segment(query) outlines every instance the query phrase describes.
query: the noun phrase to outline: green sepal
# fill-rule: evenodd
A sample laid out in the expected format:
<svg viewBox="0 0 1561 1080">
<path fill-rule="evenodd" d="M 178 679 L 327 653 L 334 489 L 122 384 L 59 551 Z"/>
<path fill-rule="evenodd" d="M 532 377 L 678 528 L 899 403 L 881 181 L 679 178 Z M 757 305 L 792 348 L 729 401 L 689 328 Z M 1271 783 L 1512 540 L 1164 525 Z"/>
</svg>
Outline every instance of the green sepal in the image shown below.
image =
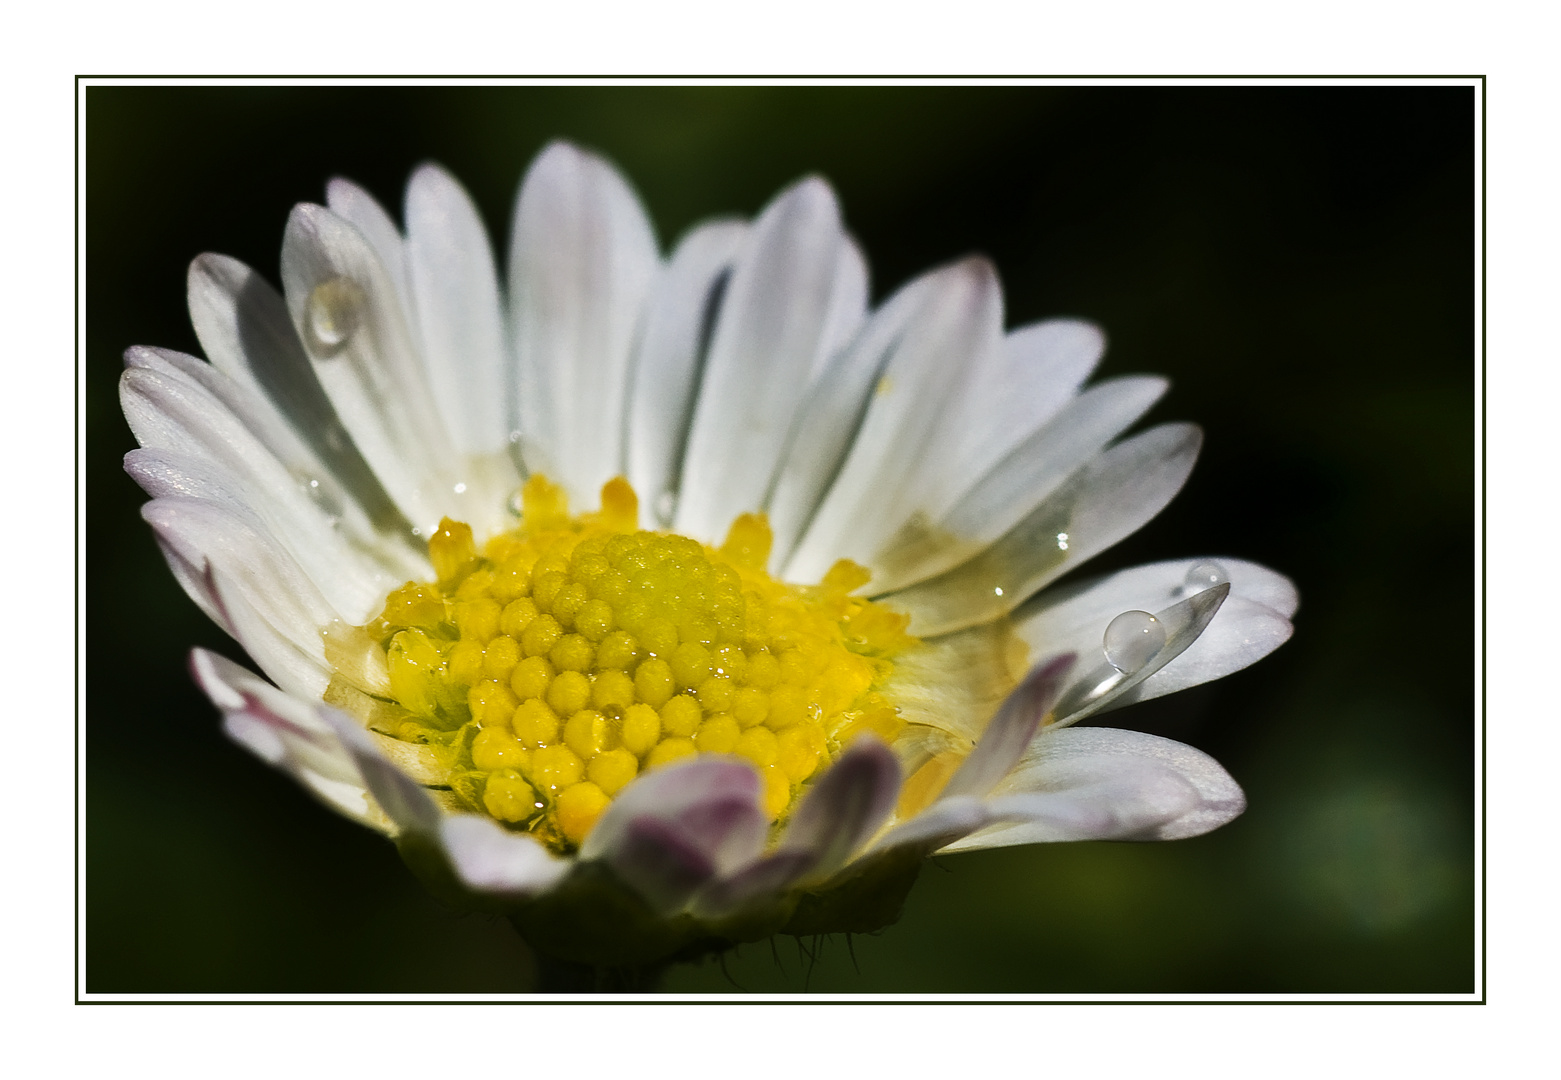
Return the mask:
<svg viewBox="0 0 1561 1080">
<path fill-rule="evenodd" d="M 924 858 L 920 848 L 893 848 L 848 866 L 843 875 L 832 879 L 819 889 L 802 891 L 797 898 L 791 916 L 779 930 L 783 933 L 799 937 L 838 933 L 872 933 L 891 925 L 900 918 L 905 899 L 918 877 Z"/>
<path fill-rule="evenodd" d="M 896 922 L 922 863 L 922 852 L 913 848 L 893 850 L 863 861 L 824 888 L 799 890 L 719 919 L 700 919 L 689 914 L 659 915 L 602 862 L 578 862 L 564 879 L 540 897 L 519 898 L 473 892 L 460 883 L 438 845 L 424 838 L 405 835 L 396 842 L 403 859 L 435 897 L 455 908 L 503 914 L 534 949 L 558 960 L 603 968 L 637 968 L 693 959 L 782 933 L 802 937 L 824 934 L 873 932 Z"/>
</svg>

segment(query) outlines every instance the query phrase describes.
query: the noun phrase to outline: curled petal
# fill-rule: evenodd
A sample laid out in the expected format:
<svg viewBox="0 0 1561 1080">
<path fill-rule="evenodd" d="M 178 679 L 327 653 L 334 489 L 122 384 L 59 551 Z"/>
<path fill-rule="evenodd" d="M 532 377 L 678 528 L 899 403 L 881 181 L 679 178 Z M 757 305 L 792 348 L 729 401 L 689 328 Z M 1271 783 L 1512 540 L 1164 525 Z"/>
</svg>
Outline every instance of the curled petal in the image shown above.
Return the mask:
<svg viewBox="0 0 1561 1080">
<path fill-rule="evenodd" d="M 1156 613 L 1155 617 L 1167 636 L 1163 645 L 1136 670 L 1121 671 L 1106 659 L 1103 648 L 1095 650 L 1100 662 L 1084 669 L 1063 695 L 1056 708 L 1056 726 L 1070 725 L 1111 706 L 1172 662 L 1189 648 L 1207 628 L 1229 596 L 1230 583 L 1224 583 L 1193 595 Z"/>
<path fill-rule="evenodd" d="M 1074 665 L 1075 657 L 1072 653 L 1056 657 L 1033 670 L 1019 687 L 1012 692 L 992 719 L 975 748 L 949 780 L 942 793 L 943 798 L 986 795 L 1021 758 L 1047 713 L 1061 692 L 1063 681 Z"/>
</svg>

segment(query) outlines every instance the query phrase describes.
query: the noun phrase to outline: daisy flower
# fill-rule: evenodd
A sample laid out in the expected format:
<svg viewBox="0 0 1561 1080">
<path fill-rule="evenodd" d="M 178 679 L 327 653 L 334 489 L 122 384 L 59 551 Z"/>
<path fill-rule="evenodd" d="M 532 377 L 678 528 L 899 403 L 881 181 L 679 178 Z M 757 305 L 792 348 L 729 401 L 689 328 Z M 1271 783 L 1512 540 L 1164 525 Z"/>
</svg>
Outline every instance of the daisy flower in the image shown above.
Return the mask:
<svg viewBox="0 0 1561 1080">
<path fill-rule="evenodd" d="M 342 813 L 388 835 L 429 886 L 462 903 L 503 911 L 538 949 L 569 961 L 634 965 L 774 934 L 873 930 L 893 920 L 923 858 L 933 852 L 1063 840 L 1184 838 L 1219 827 L 1244 809 L 1242 790 L 1211 757 L 1165 738 L 1076 722 L 1243 669 L 1288 638 L 1297 595 L 1284 576 L 1236 558 L 1172 560 L 1054 587 L 1053 582 L 1153 518 L 1186 481 L 1201 443 L 1196 426 L 1172 422 L 1122 437 L 1167 389 L 1164 379 L 1134 375 L 1085 385 L 1105 343 L 1089 323 L 1054 319 L 1005 332 L 1001 288 L 992 264 L 975 256 L 924 274 L 870 310 L 867 266 L 825 181 L 808 177 L 782 192 L 754 219 L 702 223 L 663 257 L 637 196 L 608 162 L 567 144 L 552 144 L 532 163 L 517 196 L 503 288 L 483 223 L 466 191 L 438 166 L 422 166 L 408 183 L 401 226 L 359 186 L 332 180 L 325 205 L 298 205 L 283 236 L 280 292 L 236 260 L 204 254 L 189 269 L 189 309 L 207 361 L 159 348 L 130 348 L 120 398 L 138 444 L 125 466 L 152 498 L 142 511 L 181 586 L 265 674 L 199 649 L 190 664 L 232 737 Z"/>
</svg>

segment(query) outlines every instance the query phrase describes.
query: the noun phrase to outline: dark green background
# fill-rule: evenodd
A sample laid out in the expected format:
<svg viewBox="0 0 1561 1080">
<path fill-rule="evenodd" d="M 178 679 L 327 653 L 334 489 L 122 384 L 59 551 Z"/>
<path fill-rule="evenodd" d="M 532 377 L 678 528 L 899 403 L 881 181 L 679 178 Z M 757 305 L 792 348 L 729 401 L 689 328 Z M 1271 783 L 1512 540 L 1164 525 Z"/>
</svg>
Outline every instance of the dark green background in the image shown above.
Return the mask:
<svg viewBox="0 0 1561 1080">
<path fill-rule="evenodd" d="M 1110 722 L 1184 739 L 1216 755 L 1248 791 L 1249 813 L 1213 835 L 1169 845 L 1046 845 L 940 858 L 925 868 L 898 926 L 852 942 L 767 945 L 670 974 L 667 989 L 874 992 L 1464 992 L 1474 989 L 1473 702 L 1473 91 L 1466 88 L 89 88 L 86 109 L 88 608 L 86 990 L 96 992 L 418 992 L 526 990 L 535 972 L 529 952 L 504 922 L 447 912 L 421 891 L 386 840 L 332 815 L 221 735 L 215 712 L 190 683 L 183 660 L 192 644 L 240 655 L 176 588 L 137 512 L 144 497 L 119 467 L 132 442 L 114 390 L 125 346 L 151 343 L 198 353 L 184 308 L 184 268 L 202 250 L 239 256 L 275 282 L 283 224 L 293 202 L 320 201 L 331 174 L 353 177 L 395 210 L 407 174 L 423 158 L 440 160 L 467 183 L 496 238 L 505 236 L 516 181 L 546 139 L 571 138 L 612 157 L 641 193 L 665 246 L 707 214 L 757 211 L 777 189 L 811 170 L 830 179 L 872 266 L 875 299 L 926 268 L 975 250 L 992 256 L 1004 278 L 1010 326 L 1059 313 L 1094 319 L 1111 335 L 1102 373 L 1166 372 L 1174 387 L 1150 419 L 1195 419 L 1208 433 L 1201 464 L 1172 508 L 1088 571 L 1176 556 L 1221 554 L 1258 560 L 1291 575 L 1303 596 L 1294 640 L 1258 666 L 1221 682 L 1115 714 Z"/>
</svg>

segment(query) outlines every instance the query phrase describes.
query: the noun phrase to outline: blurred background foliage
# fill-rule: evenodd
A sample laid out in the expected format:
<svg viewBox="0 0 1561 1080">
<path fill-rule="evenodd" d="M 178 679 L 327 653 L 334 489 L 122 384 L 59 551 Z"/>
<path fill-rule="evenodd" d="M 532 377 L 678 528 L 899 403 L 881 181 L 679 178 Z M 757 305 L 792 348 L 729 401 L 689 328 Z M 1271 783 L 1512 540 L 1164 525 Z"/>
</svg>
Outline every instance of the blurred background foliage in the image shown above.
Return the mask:
<svg viewBox="0 0 1561 1080">
<path fill-rule="evenodd" d="M 547 139 L 565 137 L 606 153 L 638 187 L 665 247 L 706 215 L 757 212 L 777 189 L 809 171 L 829 178 L 873 267 L 875 299 L 927 268 L 976 250 L 993 257 L 1005 282 L 1009 326 L 1063 313 L 1100 322 L 1112 341 L 1100 373 L 1166 372 L 1174 387 L 1149 420 L 1195 419 L 1208 438 L 1188 488 L 1159 519 L 1085 571 L 1200 553 L 1255 559 L 1293 576 L 1303 597 L 1292 642 L 1236 677 L 1109 716 L 1108 721 L 1192 742 L 1218 757 L 1249 793 L 1248 814 L 1213 835 L 1174 844 L 1038 846 L 940 858 L 926 866 L 898 924 L 873 937 L 765 944 L 669 973 L 667 989 L 694 992 L 1453 992 L 1473 989 L 1473 385 L 1473 92 L 1464 88 L 1325 87 L 161 88 L 89 88 L 86 109 L 88 607 L 86 989 L 97 992 L 435 992 L 527 990 L 536 964 L 506 922 L 447 911 L 423 893 L 387 842 L 334 816 L 225 738 L 184 668 L 192 644 L 240 655 L 177 589 L 137 511 L 144 498 L 119 465 L 133 441 L 119 413 L 115 382 L 128 344 L 155 344 L 199 353 L 184 307 L 184 268 L 202 250 L 236 255 L 276 281 L 283 222 L 295 201 L 320 201 L 330 175 L 351 176 L 396 210 L 407 174 L 422 159 L 440 160 L 468 185 L 497 241 L 506 235 L 517 178 Z"/>
</svg>

